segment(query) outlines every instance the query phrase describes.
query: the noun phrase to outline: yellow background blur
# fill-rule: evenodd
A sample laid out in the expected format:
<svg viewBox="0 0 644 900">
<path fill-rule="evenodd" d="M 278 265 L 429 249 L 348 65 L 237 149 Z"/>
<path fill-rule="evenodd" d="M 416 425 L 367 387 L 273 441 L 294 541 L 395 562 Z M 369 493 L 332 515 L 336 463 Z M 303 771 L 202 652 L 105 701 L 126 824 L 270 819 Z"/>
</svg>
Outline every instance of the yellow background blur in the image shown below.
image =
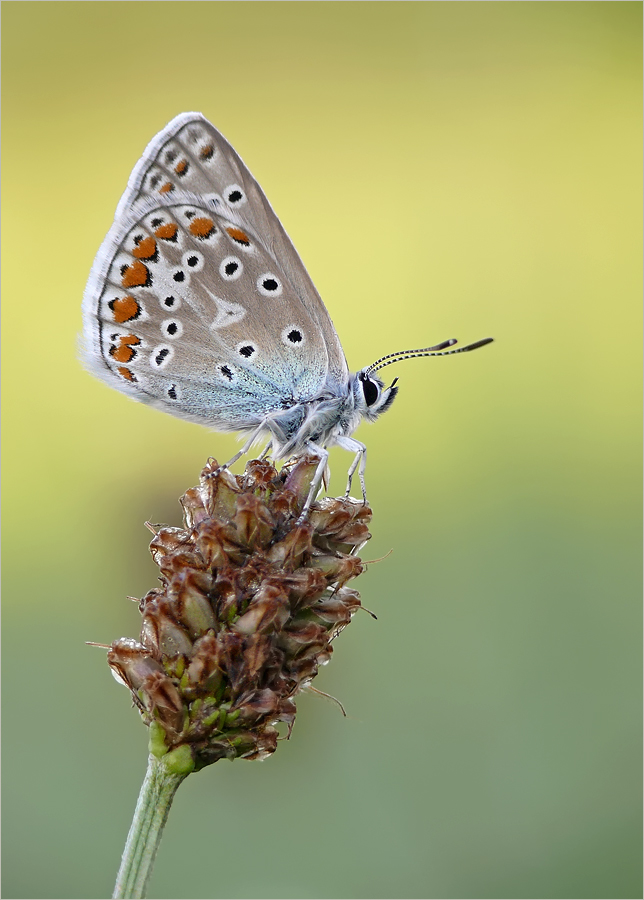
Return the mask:
<svg viewBox="0 0 644 900">
<path fill-rule="evenodd" d="M 394 551 L 356 583 L 379 621 L 359 616 L 337 642 L 335 658 L 315 683 L 344 702 L 349 718 L 317 696 L 302 696 L 293 737 L 265 764 L 223 762 L 189 779 L 178 794 L 149 891 L 152 897 L 640 897 L 640 486 L 641 4 L 636 2 L 468 3 L 5 2 L 3 6 L 4 634 L 4 897 L 108 897 L 146 763 L 146 733 L 125 691 L 110 678 L 103 653 L 82 643 L 138 635 L 139 615 L 125 595 L 139 596 L 156 583 L 143 520 L 179 522 L 178 495 L 194 483 L 207 456 L 230 457 L 237 442 L 135 404 L 89 377 L 75 359 L 82 290 L 133 165 L 152 136 L 180 111 L 201 110 L 227 136 L 257 177 L 283 221 L 329 308 L 352 369 L 385 353 L 456 337 L 465 342 L 492 335 L 497 343 L 469 356 L 400 364 L 400 397 L 380 422 L 357 432 L 369 444 L 368 489 L 375 515 L 368 559 Z M 333 451 L 333 491 L 342 489 L 349 456 Z"/>
</svg>

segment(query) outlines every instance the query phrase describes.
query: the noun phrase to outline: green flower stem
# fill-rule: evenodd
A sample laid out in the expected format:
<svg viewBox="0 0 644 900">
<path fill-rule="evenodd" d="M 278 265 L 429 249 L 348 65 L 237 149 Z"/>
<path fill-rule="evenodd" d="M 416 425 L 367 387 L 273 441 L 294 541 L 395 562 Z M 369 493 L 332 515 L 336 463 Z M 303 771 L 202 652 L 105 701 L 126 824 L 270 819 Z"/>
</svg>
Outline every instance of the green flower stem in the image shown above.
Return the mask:
<svg viewBox="0 0 644 900">
<path fill-rule="evenodd" d="M 148 881 L 174 796 L 179 786 L 189 772 L 183 771 L 171 771 L 164 761 L 151 754 L 148 761 L 148 768 L 139 796 L 132 823 L 128 835 L 114 891 L 113 898 L 145 898 Z"/>
</svg>

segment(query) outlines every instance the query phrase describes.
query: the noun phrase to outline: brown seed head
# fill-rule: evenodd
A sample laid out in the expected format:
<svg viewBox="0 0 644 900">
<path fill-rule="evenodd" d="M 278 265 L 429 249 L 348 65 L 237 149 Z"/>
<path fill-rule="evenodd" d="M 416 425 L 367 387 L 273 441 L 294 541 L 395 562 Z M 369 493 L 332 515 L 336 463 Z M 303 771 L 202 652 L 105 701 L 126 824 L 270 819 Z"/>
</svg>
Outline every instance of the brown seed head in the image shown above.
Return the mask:
<svg viewBox="0 0 644 900">
<path fill-rule="evenodd" d="M 116 677 L 128 686 L 146 724 L 154 725 L 156 754 L 188 746 L 197 769 L 223 758 L 263 758 L 276 750 L 278 722 L 286 723 L 289 736 L 296 714 L 295 697 L 317 674 L 319 667 L 331 658 L 332 642 L 360 606 L 359 594 L 345 585 L 364 570 L 356 552 L 369 537 L 370 508 L 354 500 L 327 498 L 312 506 L 307 521 L 298 522 L 318 462 L 314 458 L 304 457 L 278 471 L 266 461 L 252 460 L 241 477 L 218 471 L 218 463 L 211 459 L 202 472 L 199 486 L 188 490 L 181 499 L 185 528 L 157 526 L 149 549 L 160 570 L 161 588 L 153 589 L 138 603 L 143 619 L 140 641 L 124 638 L 114 641 L 107 658 Z"/>
</svg>

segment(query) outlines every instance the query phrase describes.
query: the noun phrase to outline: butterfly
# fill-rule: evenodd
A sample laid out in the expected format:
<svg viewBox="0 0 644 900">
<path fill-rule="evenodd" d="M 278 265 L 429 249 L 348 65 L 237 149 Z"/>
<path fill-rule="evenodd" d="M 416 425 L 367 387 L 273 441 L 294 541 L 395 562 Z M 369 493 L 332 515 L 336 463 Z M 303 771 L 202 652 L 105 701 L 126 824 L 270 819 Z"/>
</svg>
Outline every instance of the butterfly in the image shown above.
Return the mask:
<svg viewBox="0 0 644 900">
<path fill-rule="evenodd" d="M 115 220 L 96 256 L 84 294 L 82 355 L 86 367 L 97 377 L 134 399 L 218 431 L 237 431 L 249 436 L 243 447 L 223 468 L 230 466 L 260 438 L 268 439 L 268 448 L 278 460 L 306 452 L 319 460 L 303 516 L 318 492 L 327 464 L 329 446 L 337 445 L 355 454 L 348 475 L 347 497 L 357 469 L 365 502 L 366 446 L 351 435 L 363 419 L 373 421 L 391 406 L 398 392 L 395 379 L 387 388 L 376 372 L 384 367 L 411 357 L 448 355 L 475 349 L 491 342 L 491 337 L 453 350 L 453 338 L 428 348 L 390 353 L 354 374 L 350 372 L 337 334 L 325 306 L 287 234 L 263 192 L 231 145 L 202 114 L 191 112 L 178 115 L 152 139 L 134 169 L 116 211 Z"/>
</svg>

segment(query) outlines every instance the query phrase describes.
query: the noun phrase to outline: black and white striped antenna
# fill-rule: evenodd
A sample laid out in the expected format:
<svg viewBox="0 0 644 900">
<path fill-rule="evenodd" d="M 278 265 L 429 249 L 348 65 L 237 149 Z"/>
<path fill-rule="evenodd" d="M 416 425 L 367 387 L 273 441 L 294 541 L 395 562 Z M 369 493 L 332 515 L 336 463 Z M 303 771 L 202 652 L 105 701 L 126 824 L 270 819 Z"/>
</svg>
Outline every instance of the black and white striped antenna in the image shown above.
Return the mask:
<svg viewBox="0 0 644 900">
<path fill-rule="evenodd" d="M 394 363 L 404 360 L 417 357 L 444 356 L 467 352 L 477 349 L 492 342 L 494 338 L 485 338 L 474 343 L 454 349 L 448 350 L 446 348 L 451 347 L 457 343 L 457 339 L 449 339 L 431 347 L 412 350 L 398 351 L 384 356 L 377 360 L 364 371 L 366 376 Z"/>
</svg>

